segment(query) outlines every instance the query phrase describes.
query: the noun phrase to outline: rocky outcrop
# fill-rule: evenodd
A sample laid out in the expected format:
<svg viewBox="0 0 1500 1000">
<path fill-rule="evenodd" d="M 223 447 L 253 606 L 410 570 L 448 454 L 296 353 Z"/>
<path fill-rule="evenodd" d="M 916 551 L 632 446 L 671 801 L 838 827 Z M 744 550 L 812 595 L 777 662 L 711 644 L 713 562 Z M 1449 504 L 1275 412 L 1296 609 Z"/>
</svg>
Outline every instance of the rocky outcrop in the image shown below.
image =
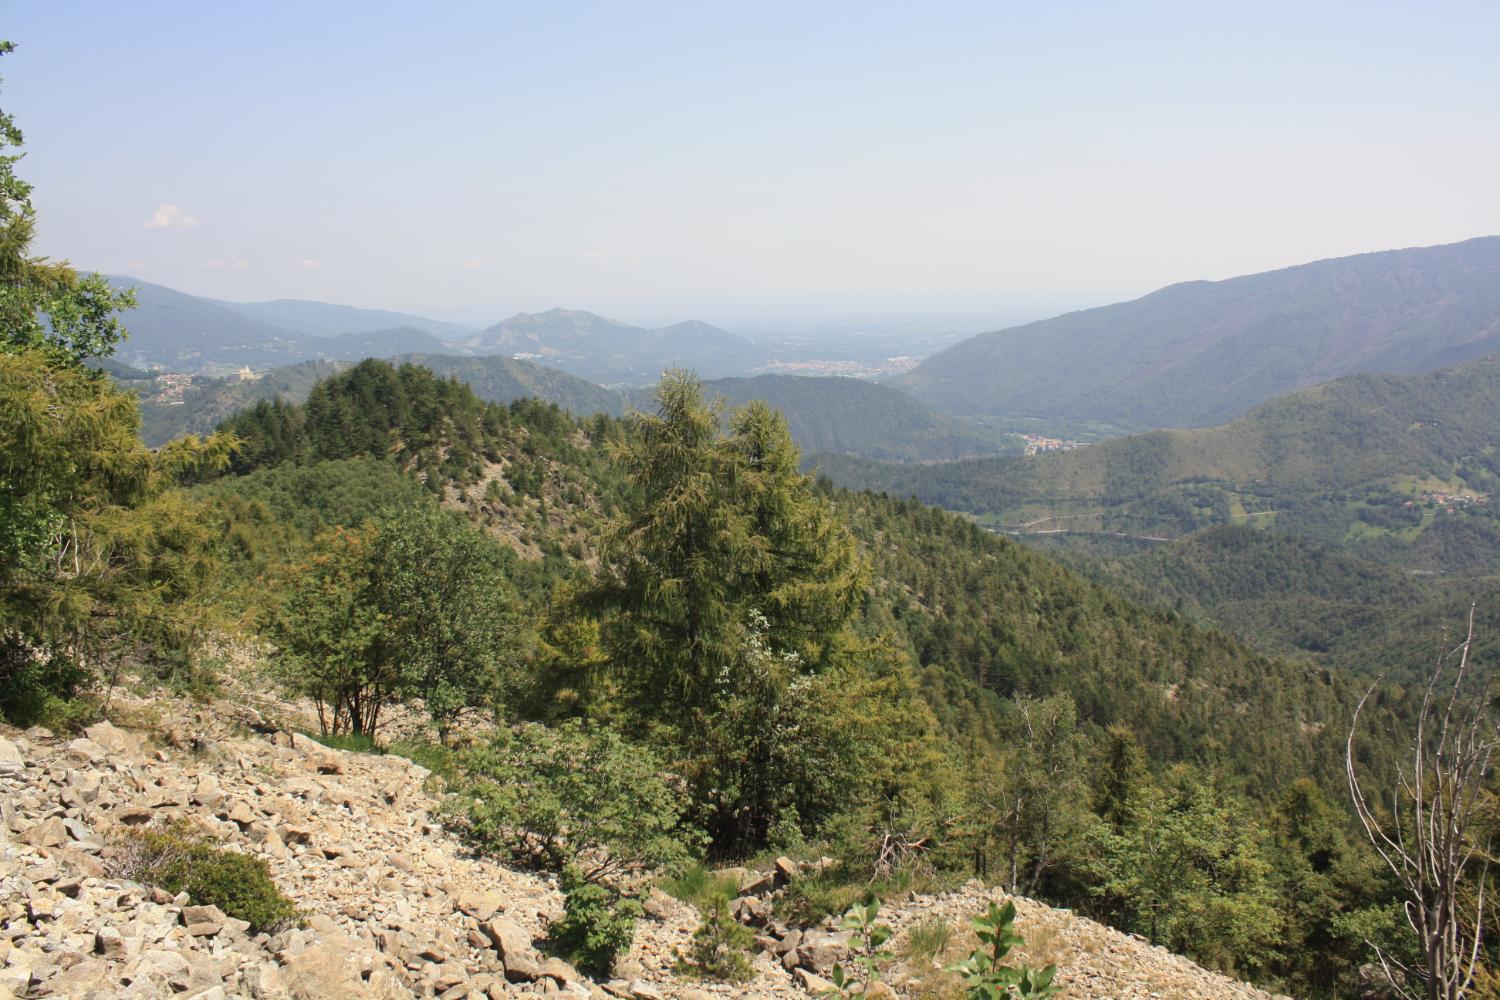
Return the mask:
<svg viewBox="0 0 1500 1000">
<path fill-rule="evenodd" d="M 343 753 L 268 725 L 257 715 L 228 705 L 205 710 L 163 703 L 171 715 L 157 723 L 154 736 L 104 722 L 71 739 L 38 730 L 0 732 L 0 1000 L 12 997 L 179 998 L 186 1000 L 440 997 L 449 1000 L 525 995 L 632 1000 L 706 1000 L 718 996 L 800 998 L 823 989 L 833 965 L 849 957 L 849 937 L 829 920 L 815 927 L 788 927 L 775 919 L 774 897 L 808 868 L 784 857 L 767 872 L 738 872 L 742 890 L 733 911 L 758 934 L 752 982 L 733 987 L 682 980 L 673 970 L 698 920 L 691 907 L 653 891 L 634 946 L 608 982 L 591 981 L 542 948 L 547 922 L 561 914 L 561 897 L 553 881 L 471 857 L 434 819 L 440 795 L 424 769 L 398 756 Z M 110 874 L 110 845 L 120 830 L 187 819 L 230 848 L 258 856 L 306 916 L 300 927 L 263 934 L 215 909 Z M 1066 913 L 1020 899 L 1022 932 L 1045 945 L 1071 998 L 1263 998 L 1267 996 L 1134 939 Z M 963 928 L 988 896 L 976 884 L 951 895 L 914 898 L 882 913 L 898 931 L 938 917 Z M 898 992 L 914 995 L 930 970 L 894 965 L 886 975 Z"/>
</svg>

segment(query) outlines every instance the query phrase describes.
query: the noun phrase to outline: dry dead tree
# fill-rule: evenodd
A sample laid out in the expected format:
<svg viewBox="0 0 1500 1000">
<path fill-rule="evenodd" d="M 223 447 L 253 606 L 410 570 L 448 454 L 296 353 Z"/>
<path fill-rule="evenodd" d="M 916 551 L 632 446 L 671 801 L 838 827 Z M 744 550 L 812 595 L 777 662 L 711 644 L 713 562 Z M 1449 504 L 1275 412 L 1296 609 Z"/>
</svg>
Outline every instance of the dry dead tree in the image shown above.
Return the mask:
<svg viewBox="0 0 1500 1000">
<path fill-rule="evenodd" d="M 1481 959 L 1491 835 L 1481 815 L 1483 794 L 1500 731 L 1487 685 L 1468 676 L 1474 636 L 1474 609 L 1471 605 L 1466 636 L 1459 645 L 1442 653 L 1426 685 L 1408 758 L 1398 764 L 1389 817 L 1378 817 L 1371 807 L 1356 773 L 1354 743 L 1361 712 L 1376 686 L 1367 691 L 1354 712 L 1346 747 L 1346 774 L 1354 807 L 1369 839 L 1402 886 L 1405 917 L 1416 935 L 1422 958 L 1411 968 L 1372 944 L 1390 983 L 1401 995 L 1415 1000 L 1462 1000 L 1470 988 Z"/>
</svg>

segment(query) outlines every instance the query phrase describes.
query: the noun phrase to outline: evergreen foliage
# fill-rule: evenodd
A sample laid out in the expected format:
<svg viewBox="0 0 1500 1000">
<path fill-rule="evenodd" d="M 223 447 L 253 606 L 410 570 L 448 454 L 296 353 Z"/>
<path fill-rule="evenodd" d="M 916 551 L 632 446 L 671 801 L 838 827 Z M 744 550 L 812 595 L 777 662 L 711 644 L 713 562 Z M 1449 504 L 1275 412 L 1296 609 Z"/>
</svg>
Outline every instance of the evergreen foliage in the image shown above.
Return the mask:
<svg viewBox="0 0 1500 1000">
<path fill-rule="evenodd" d="M 693 975 L 729 983 L 743 982 L 755 976 L 747 955 L 754 936 L 750 928 L 740 923 L 731 913 L 727 895 L 719 894 L 706 899 L 700 906 L 700 924 L 693 932 L 687 955 L 678 969 Z"/>
<path fill-rule="evenodd" d="M 297 920 L 298 910 L 273 881 L 264 860 L 220 847 L 182 822 L 162 828 L 126 831 L 112 846 L 107 866 L 111 876 L 158 886 L 173 894 L 186 893 L 192 905 L 216 905 L 226 916 L 249 922 L 252 933 L 273 933 Z"/>
<path fill-rule="evenodd" d="M 770 828 L 793 808 L 803 820 L 825 813 L 829 796 L 811 787 L 827 783 L 828 773 L 817 768 L 827 757 L 806 734 L 820 733 L 807 698 L 827 690 L 814 679 L 846 656 L 851 638 L 845 630 L 859 599 L 863 578 L 852 540 L 797 468 L 798 454 L 779 415 L 754 403 L 731 417 L 728 435 L 695 378 L 670 372 L 658 390 L 658 412 L 637 417 L 614 458 L 631 485 L 620 513 L 607 529 L 600 568 L 575 606 L 598 621 L 602 663 L 636 713 L 663 726 L 666 739 L 693 762 L 687 767 L 698 809 L 719 853 L 741 853 L 764 844 Z"/>
<path fill-rule="evenodd" d="M 1154 787 L 1145 791 L 1121 830 L 1101 824 L 1092 831 L 1088 878 L 1097 911 L 1108 915 L 1112 924 L 1136 930 L 1175 951 L 1189 951 L 1206 964 L 1253 977 L 1264 976 L 1277 958 L 1284 931 L 1284 912 L 1264 831 L 1248 817 L 1243 803 L 1202 780 L 1193 780 L 1174 789 Z"/>
</svg>

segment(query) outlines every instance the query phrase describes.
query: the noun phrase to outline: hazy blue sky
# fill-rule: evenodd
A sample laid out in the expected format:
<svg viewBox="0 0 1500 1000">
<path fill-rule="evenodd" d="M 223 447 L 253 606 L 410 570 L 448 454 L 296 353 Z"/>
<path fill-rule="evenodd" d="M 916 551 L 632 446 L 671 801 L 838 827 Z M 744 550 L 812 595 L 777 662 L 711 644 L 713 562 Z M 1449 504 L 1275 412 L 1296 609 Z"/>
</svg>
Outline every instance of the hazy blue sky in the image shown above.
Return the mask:
<svg viewBox="0 0 1500 1000">
<path fill-rule="evenodd" d="M 302 297 L 415 310 L 590 308 L 640 320 L 687 316 L 724 321 L 757 314 L 983 309 L 994 303 L 1137 293 L 1181 279 L 1222 277 L 1352 252 L 1447 242 L 1500 231 L 1500 3 L 788 3 L 122 3 L 0 2 L 4 32 L 20 49 L 1 63 L 0 105 L 16 115 L 29 140 L 22 173 L 36 184 L 44 250 L 85 265 L 230 299 Z"/>
</svg>

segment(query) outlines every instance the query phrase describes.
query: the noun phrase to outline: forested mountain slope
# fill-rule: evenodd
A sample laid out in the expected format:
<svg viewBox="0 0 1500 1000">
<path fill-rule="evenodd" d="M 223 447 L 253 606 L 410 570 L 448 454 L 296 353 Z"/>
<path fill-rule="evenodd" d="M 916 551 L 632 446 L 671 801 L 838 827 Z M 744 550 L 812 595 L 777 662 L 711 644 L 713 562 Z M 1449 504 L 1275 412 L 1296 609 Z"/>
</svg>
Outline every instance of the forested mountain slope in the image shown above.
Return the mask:
<svg viewBox="0 0 1500 1000">
<path fill-rule="evenodd" d="M 786 899 L 786 918 L 808 927 L 871 890 L 886 898 L 973 874 L 1073 907 L 1237 975 L 1335 992 L 1357 974 L 1364 938 L 1337 925 L 1323 899 L 1384 928 L 1388 893 L 1329 802 L 1340 791 L 1342 738 L 1361 684 L 1315 667 L 1266 657 L 1167 611 L 1147 610 L 959 517 L 908 501 L 822 490 L 798 472 L 798 455 L 778 414 L 752 403 L 721 424 L 689 377 L 669 379 L 654 412 L 621 421 L 602 414 L 580 421 L 535 400 L 499 406 L 418 366 L 366 361 L 313 386 L 305 404 L 262 400 L 228 422 L 212 442 L 129 452 L 130 461 L 159 463 L 147 495 L 125 493 L 86 525 L 133 557 L 96 580 L 38 580 L 62 595 L 84 585 L 139 677 L 194 690 L 216 683 L 197 651 L 208 638 L 245 635 L 254 683 L 315 701 L 335 736 L 369 740 L 386 710 L 431 717 L 438 742 L 424 751 L 459 787 L 448 822 L 482 854 L 561 868 L 568 899 L 627 891 L 613 883 L 576 888 L 567 859 L 535 858 L 533 798 L 504 791 L 586 767 L 602 785 L 573 817 L 608 823 L 611 851 L 635 850 L 638 865 L 671 871 L 693 858 L 740 860 L 770 849 L 836 861 Z M 10 646 L 5 666 L 22 680 L 0 690 L 6 718 L 58 721 L 88 713 L 104 674 L 38 675 L 30 646 Z M 107 402 L 121 434 L 133 434 L 134 403 L 103 380 L 79 374 L 78 391 Z M 1179 876 L 1161 881 L 1148 860 L 1158 844 L 1194 852 Z M 1404 710 L 1403 688 L 1382 686 L 1368 711 L 1382 723 Z M 1388 770 L 1390 749 L 1372 741 L 1361 756 L 1378 778 Z M 46 359 L 17 361 L 24 385 L 45 384 Z M 47 616 L 77 604 L 29 599 L 15 606 Z M 1221 915 L 1212 925 L 1172 918 L 1208 908 Z M 25 617 L 22 635 L 49 636 Z"/>
<path fill-rule="evenodd" d="M 900 461 L 937 461 L 1012 450 L 1015 439 L 933 411 L 897 391 L 875 383 L 844 377 L 767 376 L 744 379 L 720 379 L 706 383 L 711 393 L 739 406 L 753 399 L 765 399 L 786 415 L 793 438 L 806 453 L 826 452 Z M 187 433 L 202 433 L 261 399 L 281 398 L 300 403 L 315 380 L 333 373 L 339 365 L 323 361 L 273 368 L 254 381 L 196 376 L 181 395 L 182 403 L 153 401 L 162 389 L 155 375 L 140 371 L 120 372 L 116 380 L 142 396 L 143 436 L 152 447 Z M 651 390 L 617 391 L 535 362 L 499 355 L 476 357 L 422 354 L 395 354 L 392 361 L 417 363 L 440 375 L 464 381 L 481 400 L 506 404 L 526 397 L 548 402 L 579 416 L 601 413 L 620 416 L 633 407 L 651 408 Z M 329 348 L 328 356 L 347 361 L 342 350 Z M 338 346 L 344 337 L 325 337 L 321 343 Z M 399 347 L 404 338 L 395 337 L 388 347 Z"/>
<path fill-rule="evenodd" d="M 118 383 L 141 396 L 142 438 L 149 447 L 157 447 L 188 434 L 206 434 L 228 418 L 260 401 L 280 398 L 295 401 L 303 400 L 316 382 L 335 373 L 341 367 L 333 362 L 311 361 L 271 369 L 257 379 L 247 381 L 237 378 L 193 377 L 191 384 L 169 400 L 158 399 L 166 386 L 154 373 L 136 373 L 139 377 L 128 379 L 115 376 Z"/>
<path fill-rule="evenodd" d="M 305 358 L 299 335 L 252 316 L 242 315 L 216 302 L 133 278 L 115 276 L 110 279 L 114 288 L 135 288 L 137 305 L 129 317 L 130 336 L 117 353 L 118 360 L 138 366 L 163 365 L 177 371 L 212 371 L 221 367 L 285 365 Z"/>
<path fill-rule="evenodd" d="M 1198 281 L 1173 285 L 1136 300 L 973 337 L 930 358 L 895 384 L 944 412 L 1062 422 L 1096 421 L 1136 432 L 1161 427 L 1202 427 L 1230 420 L 1259 403 L 1293 389 L 1355 373 L 1415 374 L 1483 356 L 1500 348 L 1500 237 L 1485 237 L 1451 245 L 1389 251 L 1328 260 L 1216 282 Z"/>
<path fill-rule="evenodd" d="M 960 517 L 913 503 L 838 491 L 829 496 L 842 521 L 854 531 L 875 572 L 863 614 L 867 634 L 892 633 L 927 676 L 936 710 L 961 730 L 984 731 L 1004 698 L 1067 694 L 1078 703 L 1081 718 L 1101 728 L 1119 720 L 1151 720 L 1142 730 L 1158 760 L 1189 759 L 1229 752 L 1267 792 L 1283 779 L 1287 768 L 1333 779 L 1338 757 L 1323 728 L 1346 712 L 1348 692 L 1321 671 L 1267 659 L 1221 634 L 1202 631 L 1168 613 L 1150 612 L 1082 579 L 1026 547 L 990 535 Z M 605 423 L 586 431 L 555 410 L 510 410 L 478 401 L 464 385 L 435 379 L 423 368 L 367 362 L 318 385 L 305 406 L 262 403 L 224 425 L 245 443 L 233 462 L 239 472 L 363 456 L 392 459 L 442 488 L 442 496 L 514 535 L 524 524 L 524 548 L 533 552 L 570 550 L 581 563 L 591 557 L 577 548 L 589 535 L 570 512 L 608 510 L 624 487 L 596 447 L 613 433 Z M 543 436 L 536 420 L 550 412 Z"/>
<path fill-rule="evenodd" d="M 917 498 L 951 509 L 982 515 L 987 523 L 1013 532 L 1114 532 L 1156 538 L 1176 537 L 1211 523 L 1249 522 L 1356 548 L 1373 556 L 1434 568 L 1453 559 L 1465 570 L 1491 565 L 1497 535 L 1491 491 L 1500 483 L 1494 441 L 1500 429 L 1500 361 L 1490 358 L 1418 376 L 1353 376 L 1295 392 L 1264 404 L 1229 424 L 1202 430 L 1167 430 L 1113 440 L 1067 453 L 963 461 L 920 469 L 834 457 L 818 457 L 823 473 L 840 484 Z"/>
<path fill-rule="evenodd" d="M 704 782 L 699 763 L 722 751 L 743 767 L 763 758 L 787 774 L 777 794 L 798 795 L 797 822 L 812 831 L 839 814 L 825 782 L 830 767 L 843 776 L 834 786 L 858 803 L 855 832 L 873 822 L 886 836 L 927 845 L 931 865 L 983 871 L 1009 856 L 1007 882 L 1128 927 L 1141 927 L 1138 905 L 1219 906 L 1244 936 L 1231 946 L 1219 930 L 1155 926 L 1160 941 L 1266 981 L 1316 983 L 1326 992 L 1352 975 L 1364 941 L 1328 927 L 1332 914 L 1309 899 L 1295 920 L 1272 919 L 1271 898 L 1303 900 L 1312 883 L 1277 881 L 1303 850 L 1277 830 L 1320 827 L 1314 838 L 1336 884 L 1315 883 L 1351 910 L 1378 904 L 1384 891 L 1326 804 L 1342 787 L 1342 744 L 1363 680 L 1316 665 L 1268 657 L 1169 608 L 1153 610 L 961 517 L 914 502 L 825 488 L 799 503 L 825 520 L 815 552 L 836 550 L 848 531 L 863 568 L 850 622 L 852 663 L 826 676 L 812 670 L 776 697 L 783 722 L 747 724 L 744 703 L 733 699 L 701 722 L 685 774 Z M 558 724 L 578 716 L 635 730 L 648 715 L 620 690 L 634 674 L 607 671 L 607 634 L 594 616 L 596 582 L 624 545 L 649 545 L 653 526 L 618 534 L 621 517 L 679 518 L 709 533 L 715 520 L 639 503 L 639 449 L 665 432 L 662 414 L 623 422 L 601 415 L 579 423 L 556 408 L 524 400 L 503 408 L 421 368 L 368 361 L 317 385 L 305 405 L 261 402 L 224 426 L 244 442 L 225 476 L 193 491 L 227 512 L 240 575 L 258 581 L 307 549 L 362 538 L 328 529 L 377 522 L 436 499 L 506 546 L 496 570 L 536 622 L 535 645 L 500 696 L 506 714 Z M 1248 884 L 1174 880 L 1166 889 L 1126 888 L 1100 900 L 1109 872 L 1136 873 L 1134 838 L 1173 837 L 1156 822 L 1186 823 L 1216 861 L 1257 873 Z M 691 458 L 674 448 L 671 469 L 729 457 L 705 409 L 692 419 L 705 440 Z M 1388 683 L 1368 709 L 1381 721 L 1405 711 L 1404 690 Z M 751 630 L 751 650 L 773 642 L 783 665 L 801 662 L 784 636 Z M 1339 957 L 1308 962 L 1307 935 L 1327 935 Z M 704 566 L 706 588 L 744 569 Z M 769 411 L 732 420 L 729 444 Z M 752 465 L 716 482 L 764 483 Z M 840 755 L 851 737 L 871 748 L 852 762 Z M 1383 774 L 1389 750 L 1369 750 L 1369 765 Z M 772 462 L 795 480 L 795 451 Z M 862 858 L 870 845 L 858 832 L 845 849 Z M 805 716 L 814 691 L 829 707 Z M 794 748 L 782 761 L 769 734 Z M 753 794 L 757 785 L 730 785 L 730 794 Z M 1108 835 L 1095 824 L 1114 814 Z"/>
<path fill-rule="evenodd" d="M 1475 605 L 1482 630 L 1478 648 L 1488 652 L 1498 646 L 1491 633 L 1500 605 L 1500 578 L 1462 573 L 1418 573 L 1354 556 L 1348 549 L 1264 529 L 1223 524 L 1171 542 L 1143 544 L 1135 553 L 1078 552 L 1075 547 L 1041 545 L 1073 569 L 1143 605 L 1171 609 L 1194 621 L 1219 627 L 1274 655 L 1300 656 L 1337 670 L 1418 678 L 1455 639 L 1453 627 L 1470 605 Z"/>
<path fill-rule="evenodd" d="M 505 404 L 528 397 L 555 404 L 578 416 L 606 413 L 616 416 L 622 415 L 628 407 L 625 395 L 553 367 L 504 355 L 488 355 L 480 357 L 459 357 L 412 354 L 400 356 L 397 360 L 421 365 L 444 377 L 455 378 L 467 384 L 481 400 Z"/>
</svg>

